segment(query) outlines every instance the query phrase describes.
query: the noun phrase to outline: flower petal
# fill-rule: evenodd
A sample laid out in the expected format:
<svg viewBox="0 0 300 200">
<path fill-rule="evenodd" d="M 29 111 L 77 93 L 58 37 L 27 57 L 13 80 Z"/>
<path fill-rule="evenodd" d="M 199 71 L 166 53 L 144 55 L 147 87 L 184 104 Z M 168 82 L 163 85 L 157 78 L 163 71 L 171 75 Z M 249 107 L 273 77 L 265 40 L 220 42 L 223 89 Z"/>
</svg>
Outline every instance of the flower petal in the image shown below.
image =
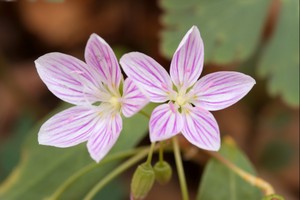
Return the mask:
<svg viewBox="0 0 300 200">
<path fill-rule="evenodd" d="M 59 147 L 68 147 L 76 145 L 83 142 L 87 141 L 91 133 L 98 132 L 98 123 L 100 118 L 98 117 L 97 110 L 94 106 L 76 106 L 65 110 L 55 115 L 43 124 L 38 134 L 38 138 L 39 144 L 52 146 Z"/>
<path fill-rule="evenodd" d="M 141 92 L 133 82 L 131 79 L 127 78 L 124 82 L 123 90 L 122 105 L 122 112 L 126 117 L 130 117 L 136 113 L 140 110 L 149 102 L 148 100 Z"/>
<path fill-rule="evenodd" d="M 114 53 L 110 46 L 105 42 L 106 41 L 96 34 L 92 34 L 89 39 L 86 46 L 85 53 L 85 59 L 88 65 L 92 67 L 94 71 L 100 74 L 100 80 L 106 84 L 110 87 L 115 88 L 119 88 L 119 85 L 122 78 L 122 76 L 120 68 L 118 62 Z"/>
<path fill-rule="evenodd" d="M 230 106 L 238 101 L 246 95 L 251 89 L 255 85 L 255 80 L 251 77 L 247 75 L 237 72 L 218 72 L 212 73 L 207 75 L 203 77 L 198 81 L 190 92 L 196 97 L 192 102 L 192 103 L 204 109 L 213 111 L 223 109 Z"/>
<path fill-rule="evenodd" d="M 172 83 L 170 78 L 166 70 L 152 58 L 144 54 L 137 52 L 132 52 L 122 56 L 120 60 L 123 69 L 127 75 L 149 99 L 150 101 L 155 102 L 164 102 L 169 99 L 168 95 L 172 90 Z"/>
<path fill-rule="evenodd" d="M 87 104 L 88 103 L 90 104 L 103 99 L 108 95 L 104 88 L 97 75 L 97 74 L 91 72 L 89 68 L 85 63 L 78 59 L 74 57 L 65 54 L 59 53 L 50 53 L 42 56 L 38 58 L 35 62 L 36 67 L 39 75 L 50 91 L 56 96 L 64 101 L 77 105 Z"/>
<path fill-rule="evenodd" d="M 150 138 L 151 142 L 160 141 L 168 139 L 179 133 L 182 129 L 183 128 L 183 124 L 182 117 L 178 110 L 178 108 L 175 104 L 171 103 L 167 104 L 164 104 L 157 107 L 156 107 L 152 113 L 149 124 L 150 132 Z"/>
<path fill-rule="evenodd" d="M 114 115 L 107 116 L 104 118 L 102 118 L 102 122 L 100 127 L 98 130 L 98 132 L 94 132 L 90 137 L 87 144 L 87 147 L 91 157 L 97 162 L 99 162 L 109 151 L 113 146 L 117 140 L 122 129 L 122 119 L 119 113 Z"/>
<path fill-rule="evenodd" d="M 204 49 L 203 42 L 198 29 L 196 26 L 193 26 L 186 34 L 179 45 L 173 57 L 171 62 L 170 73 L 171 78 L 174 84 L 179 88 L 188 88 L 194 84 L 197 80 L 202 72 L 204 59 Z"/>
<path fill-rule="evenodd" d="M 213 115 L 208 111 L 202 109 L 198 107 L 193 107 L 184 108 L 184 110 L 182 116 L 183 116 L 184 126 L 182 133 L 188 141 L 195 145 L 196 146 L 203 149 L 216 151 L 219 150 L 220 146 L 220 137 L 219 128 L 217 123 Z"/>
</svg>

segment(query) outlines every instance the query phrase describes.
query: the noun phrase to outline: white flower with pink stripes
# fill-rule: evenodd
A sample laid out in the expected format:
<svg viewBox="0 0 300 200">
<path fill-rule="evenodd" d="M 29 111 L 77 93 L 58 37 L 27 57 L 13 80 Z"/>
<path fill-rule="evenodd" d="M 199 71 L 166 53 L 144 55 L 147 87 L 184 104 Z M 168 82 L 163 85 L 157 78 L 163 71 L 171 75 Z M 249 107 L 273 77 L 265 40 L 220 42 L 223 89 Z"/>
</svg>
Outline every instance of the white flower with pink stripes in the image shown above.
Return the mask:
<svg viewBox="0 0 300 200">
<path fill-rule="evenodd" d="M 228 71 L 212 73 L 205 76 L 198 80 L 203 68 L 204 56 L 204 48 L 200 33 L 197 27 L 193 26 L 186 34 L 179 45 L 172 59 L 170 69 L 170 76 L 163 67 L 150 57 L 144 54 L 136 52 L 125 54 L 120 61 L 123 69 L 127 75 L 152 102 L 165 103 L 155 108 L 151 116 L 149 125 L 150 131 L 150 138 L 152 142 L 165 140 L 174 136 L 181 132 L 189 142 L 201 148 L 209 150 L 218 150 L 220 147 L 220 135 L 218 125 L 214 117 L 209 111 L 214 111 L 226 108 L 237 102 L 248 93 L 255 84 L 255 80 L 249 76 L 241 73 Z"/>
<path fill-rule="evenodd" d="M 54 116 L 44 123 L 40 129 L 38 136 L 39 144 L 61 147 L 69 147 L 87 141 L 87 147 L 90 154 L 93 159 L 98 162 L 105 156 L 115 143 L 122 129 L 122 121 L 121 112 L 125 117 L 129 117 L 138 112 L 148 101 L 129 78 L 123 81 L 123 79 L 119 65 L 115 55 L 110 47 L 102 38 L 95 34 L 92 34 L 86 46 L 85 53 L 85 59 L 86 63 L 74 57 L 60 53 L 51 53 L 43 55 L 35 61 L 35 64 L 39 75 L 50 91 L 59 98 L 64 101 L 76 105 Z M 122 91 L 119 87 L 123 87 Z"/>
</svg>

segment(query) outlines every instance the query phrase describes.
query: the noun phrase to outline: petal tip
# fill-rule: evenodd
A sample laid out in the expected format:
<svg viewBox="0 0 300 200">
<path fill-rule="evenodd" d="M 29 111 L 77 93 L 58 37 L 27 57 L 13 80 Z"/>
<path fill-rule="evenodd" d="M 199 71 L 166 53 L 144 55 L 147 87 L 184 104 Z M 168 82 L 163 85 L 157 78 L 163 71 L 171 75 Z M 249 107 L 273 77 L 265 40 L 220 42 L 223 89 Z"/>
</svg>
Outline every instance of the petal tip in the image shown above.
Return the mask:
<svg viewBox="0 0 300 200">
<path fill-rule="evenodd" d="M 192 31 L 196 31 L 199 32 L 199 30 L 197 26 L 195 25 L 194 24 L 191 28 Z"/>
<path fill-rule="evenodd" d="M 90 36 L 90 38 L 93 37 L 98 37 L 100 36 L 96 33 L 92 33 Z"/>
<path fill-rule="evenodd" d="M 42 139 L 39 137 L 38 138 L 38 144 L 41 145 L 47 145 L 46 141 Z"/>
<path fill-rule="evenodd" d="M 152 133 L 148 134 L 150 135 L 150 141 L 151 143 L 158 142 L 162 141 L 167 140 L 178 134 L 178 133 L 171 135 L 167 135 L 161 136 L 159 137 L 154 134 L 150 134 Z"/>
<path fill-rule="evenodd" d="M 123 68 L 124 59 L 125 61 L 126 59 L 129 55 L 129 54 L 133 52 L 131 52 L 123 54 L 120 58 L 119 61 Z"/>
<path fill-rule="evenodd" d="M 201 39 L 200 29 L 199 31 L 199 28 L 195 25 L 193 25 L 186 34 L 187 36 L 191 37 L 191 35 L 193 35 L 197 37 L 199 35 Z"/>
<path fill-rule="evenodd" d="M 90 156 L 95 162 L 99 163 L 105 156 L 108 152 L 106 150 L 105 153 L 100 153 L 94 150 L 93 151 L 92 145 L 91 147 L 88 140 L 87 144 L 87 148 Z"/>
<path fill-rule="evenodd" d="M 251 77 L 251 81 L 254 86 L 256 84 L 256 80 L 255 79 Z"/>
<path fill-rule="evenodd" d="M 216 152 L 220 150 L 221 146 L 221 144 L 219 141 L 218 143 L 214 143 L 213 145 L 206 146 L 202 145 L 200 146 L 197 144 L 193 144 L 200 148 L 208 151 L 212 151 Z"/>
<path fill-rule="evenodd" d="M 91 158 L 97 163 L 99 163 L 102 159 L 104 156 L 97 156 L 91 153 L 89 153 Z"/>
<path fill-rule="evenodd" d="M 145 55 L 145 54 L 135 51 L 131 51 L 133 52 L 129 52 L 122 55 L 120 59 L 120 62 L 123 61 L 128 58 L 129 60 L 130 58 L 130 57 L 134 56 Z"/>
<path fill-rule="evenodd" d="M 153 134 L 149 134 L 150 140 L 151 143 L 159 141 L 154 137 L 154 135 Z"/>
<path fill-rule="evenodd" d="M 99 158 L 95 157 L 90 154 L 90 157 L 97 163 L 99 163 L 100 162 L 101 158 Z"/>
<path fill-rule="evenodd" d="M 48 57 L 52 56 L 50 55 L 54 53 L 48 53 L 46 54 L 45 54 L 37 58 L 34 62 L 36 67 L 38 67 L 38 65 L 40 65 L 44 62 L 46 62 L 44 61 L 50 58 Z"/>
<path fill-rule="evenodd" d="M 256 80 L 252 77 L 248 75 L 245 75 L 247 80 L 246 82 L 245 80 L 245 85 L 248 85 L 249 89 L 249 92 L 256 83 Z"/>
<path fill-rule="evenodd" d="M 95 40 L 94 39 L 98 40 L 102 43 L 107 44 L 105 40 L 100 36 L 96 33 L 93 33 L 91 34 L 89 39 Z"/>
<path fill-rule="evenodd" d="M 40 132 L 38 134 L 38 144 L 41 145 L 49 145 L 47 141 L 48 141 L 46 137 L 44 136 L 46 136 L 40 129 Z M 43 127 L 42 125 L 41 129 Z"/>
<path fill-rule="evenodd" d="M 221 143 L 220 142 L 216 144 L 215 145 L 211 150 L 212 151 L 219 151 L 221 147 Z"/>
</svg>

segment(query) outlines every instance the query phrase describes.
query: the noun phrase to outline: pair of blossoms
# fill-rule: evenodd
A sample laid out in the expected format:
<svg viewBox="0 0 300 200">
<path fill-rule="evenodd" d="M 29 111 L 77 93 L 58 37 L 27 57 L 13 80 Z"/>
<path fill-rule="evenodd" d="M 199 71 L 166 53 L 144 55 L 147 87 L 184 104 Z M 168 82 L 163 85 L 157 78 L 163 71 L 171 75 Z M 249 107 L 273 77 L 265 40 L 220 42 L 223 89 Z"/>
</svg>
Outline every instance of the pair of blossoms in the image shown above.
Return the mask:
<svg viewBox="0 0 300 200">
<path fill-rule="evenodd" d="M 120 63 L 128 78 L 124 80 L 116 57 L 109 45 L 98 35 L 92 34 L 87 43 L 85 51 L 85 63 L 71 56 L 60 53 L 50 53 L 42 56 L 35 61 L 36 67 L 39 75 L 50 91 L 59 98 L 76 106 L 70 108 L 55 115 L 43 124 L 38 135 L 39 144 L 61 147 L 69 147 L 87 141 L 87 147 L 91 157 L 98 162 L 108 153 L 117 140 L 122 129 L 122 114 L 126 117 L 130 117 L 140 111 L 148 102 L 163 103 L 155 108 L 152 113 L 149 124 L 150 140 L 154 142 L 168 139 L 180 133 L 191 143 L 200 148 L 216 151 L 220 148 L 220 134 L 217 122 L 210 112 L 223 109 L 237 102 L 249 92 L 255 83 L 254 79 L 244 74 L 236 72 L 218 72 L 209 74 L 198 80 L 203 68 L 204 56 L 204 47 L 198 28 L 193 26 L 185 35 L 172 58 L 169 75 L 165 69 L 152 58 L 142 53 L 132 52 L 122 56 Z"/>
</svg>

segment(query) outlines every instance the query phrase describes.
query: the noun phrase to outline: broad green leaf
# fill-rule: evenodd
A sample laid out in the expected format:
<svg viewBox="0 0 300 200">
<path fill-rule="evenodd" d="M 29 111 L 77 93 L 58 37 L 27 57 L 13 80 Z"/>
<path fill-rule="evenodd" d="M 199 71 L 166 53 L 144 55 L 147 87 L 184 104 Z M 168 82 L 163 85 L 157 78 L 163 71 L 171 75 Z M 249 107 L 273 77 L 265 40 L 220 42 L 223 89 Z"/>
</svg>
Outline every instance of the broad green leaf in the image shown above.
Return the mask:
<svg viewBox="0 0 300 200">
<path fill-rule="evenodd" d="M 117 178 L 113 180 L 108 184 L 100 191 L 97 194 L 94 198 L 95 200 L 100 199 L 104 199 L 110 200 L 108 199 L 117 200 L 123 200 L 125 196 L 129 196 L 128 193 L 130 191 L 127 191 L 128 189 L 124 187 L 124 182 L 122 182 L 121 178 Z"/>
<path fill-rule="evenodd" d="M 232 171 L 225 166 L 217 160 L 212 158 L 206 166 L 198 191 L 197 200 L 214 200 L 227 199 L 234 200 L 249 199 L 257 200 L 262 198 L 261 192 L 255 187 L 246 182 Z M 251 164 L 244 154 L 240 151 L 234 142 L 231 138 L 224 138 L 222 146 L 219 152 L 221 155 L 242 169 L 254 175 L 256 174 Z"/>
<path fill-rule="evenodd" d="M 299 0 L 282 0 L 280 13 L 279 14 L 279 20 L 274 34 L 266 48 L 261 61 L 258 67 L 258 73 L 263 77 L 269 77 L 268 86 L 268 90 L 272 95 L 276 95 L 280 94 L 285 101 L 289 104 L 293 106 L 299 106 Z"/>
<path fill-rule="evenodd" d="M 5 182 L 0 187 L 0 199 L 11 200 L 27 199 L 34 200 L 38 200 L 43 199 L 49 196 L 69 177 L 83 167 L 93 162 L 94 162 L 89 156 L 86 148 L 86 144 L 82 144 L 74 147 L 63 149 L 38 145 L 37 140 L 37 136 L 38 130 L 41 124 L 38 124 L 28 136 L 22 150 L 21 160 L 19 164 Z M 142 115 L 138 114 L 131 118 L 123 118 L 123 129 L 117 143 L 107 156 L 111 155 L 113 153 L 130 149 L 134 147 L 146 134 L 148 127 L 148 119 Z M 84 195 L 88 192 L 91 187 L 105 175 L 109 173 L 119 162 L 112 162 L 98 168 L 85 176 L 81 178 L 66 191 L 61 199 L 82 199 Z M 144 109 L 148 112 L 153 109 L 153 105 L 149 105 Z M 55 113 L 67 107 L 64 106 L 55 111 Z M 46 119 L 50 117 L 49 115 Z"/>
<path fill-rule="evenodd" d="M 161 7 L 164 11 L 162 22 L 165 28 L 161 36 L 162 41 L 160 49 L 165 56 L 171 58 L 183 36 L 191 27 L 193 25 L 197 25 L 200 30 L 204 41 L 205 51 L 205 61 L 223 64 L 227 64 L 237 61 L 243 61 L 249 58 L 254 52 L 258 45 L 270 4 L 271 0 L 221 0 L 217 1 L 207 0 L 188 0 L 184 1 L 180 0 L 160 0 Z"/>
<path fill-rule="evenodd" d="M 10 136 L 7 140 L 1 141 L 0 142 L 0 182 L 3 181 L 12 170 L 13 168 L 18 162 L 20 158 L 20 149 L 26 133 L 30 130 L 33 125 L 34 121 L 34 118 L 31 113 L 25 112 L 21 114 L 21 115 L 16 121 L 13 128 Z"/>
</svg>

